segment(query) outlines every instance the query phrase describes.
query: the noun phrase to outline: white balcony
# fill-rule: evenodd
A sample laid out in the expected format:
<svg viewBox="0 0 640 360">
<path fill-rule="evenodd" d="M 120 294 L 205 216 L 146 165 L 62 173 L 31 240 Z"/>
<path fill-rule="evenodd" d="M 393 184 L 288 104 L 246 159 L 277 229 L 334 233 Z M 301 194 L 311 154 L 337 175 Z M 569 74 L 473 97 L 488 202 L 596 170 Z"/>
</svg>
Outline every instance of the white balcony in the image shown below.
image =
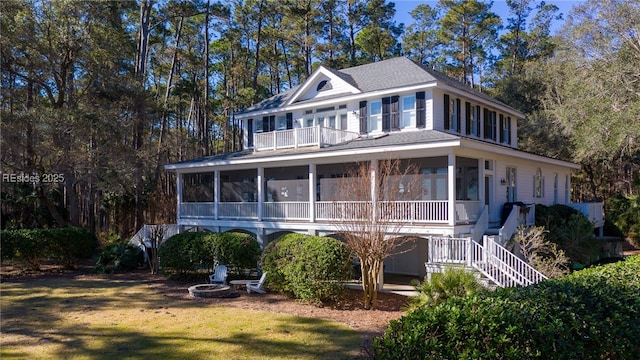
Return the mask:
<svg viewBox="0 0 640 360">
<path fill-rule="evenodd" d="M 262 219 L 273 221 L 306 221 L 329 222 L 343 220 L 353 220 L 371 213 L 371 201 L 315 201 L 315 219 L 311 219 L 309 202 L 262 202 Z M 379 202 L 377 207 L 378 217 L 387 221 L 409 223 L 427 223 L 444 224 L 448 223 L 448 201 L 444 200 L 436 201 L 413 201 Z M 218 204 L 218 219 L 258 220 L 258 202 L 225 202 Z M 179 217 L 185 219 L 216 219 L 215 202 L 205 203 L 181 203 Z M 479 202 L 463 201 L 456 203 L 456 222 L 461 223 L 475 222 L 480 214 L 481 209 Z"/>
<path fill-rule="evenodd" d="M 319 126 L 308 127 L 274 131 L 270 132 L 254 134 L 254 151 L 276 150 L 283 149 L 291 149 L 314 146 L 321 147 L 334 145 L 355 139 L 359 136 L 357 133 Z"/>
</svg>

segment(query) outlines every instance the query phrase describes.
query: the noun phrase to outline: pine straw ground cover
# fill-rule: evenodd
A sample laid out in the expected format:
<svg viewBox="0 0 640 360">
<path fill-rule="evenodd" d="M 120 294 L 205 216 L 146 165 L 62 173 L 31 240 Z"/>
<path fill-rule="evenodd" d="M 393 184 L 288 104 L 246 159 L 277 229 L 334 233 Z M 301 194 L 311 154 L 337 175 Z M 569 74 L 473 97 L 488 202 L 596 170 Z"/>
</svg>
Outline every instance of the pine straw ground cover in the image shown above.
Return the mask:
<svg viewBox="0 0 640 360">
<path fill-rule="evenodd" d="M 361 292 L 350 291 L 341 303 L 322 308 L 296 302 L 276 294 L 265 295 L 240 293 L 240 297 L 228 299 L 195 299 L 188 296 L 187 288 L 190 284 L 171 281 L 161 276 L 152 276 L 143 272 L 120 275 L 101 275 L 70 273 L 21 276 L 11 276 L 4 272 L 1 287 L 1 342 L 0 359 L 39 358 L 44 359 L 271 359 L 348 359 L 369 357 L 372 338 L 381 334 L 391 319 L 399 318 L 408 299 L 399 295 L 381 294 L 379 310 L 367 311 L 361 309 Z"/>
</svg>

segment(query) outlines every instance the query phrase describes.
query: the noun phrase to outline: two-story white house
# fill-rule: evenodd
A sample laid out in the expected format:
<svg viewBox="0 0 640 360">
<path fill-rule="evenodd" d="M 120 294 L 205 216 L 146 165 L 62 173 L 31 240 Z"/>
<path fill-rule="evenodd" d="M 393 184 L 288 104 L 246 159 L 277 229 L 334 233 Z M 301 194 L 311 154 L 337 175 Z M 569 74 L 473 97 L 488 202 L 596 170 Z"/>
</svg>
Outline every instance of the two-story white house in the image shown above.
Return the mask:
<svg viewBox="0 0 640 360">
<path fill-rule="evenodd" d="M 387 260 L 386 271 L 414 275 L 424 275 L 428 236 L 471 237 L 478 242 L 486 232 L 500 233 L 512 207 L 503 204 L 518 202 L 529 204 L 570 204 L 571 172 L 580 168 L 575 164 L 518 150 L 518 121 L 525 115 L 505 104 L 444 75 L 402 57 L 340 70 L 319 66 L 304 83 L 235 114 L 242 125 L 245 150 L 166 165 L 166 169 L 177 172 L 177 224 L 189 227 L 197 226 L 215 231 L 241 230 L 252 233 L 264 245 L 287 231 L 326 235 L 334 233 L 338 207 L 350 206 L 351 201 L 335 198 L 335 187 L 356 162 L 398 159 L 418 167 L 422 186 L 420 199 L 402 202 L 398 220 L 404 222 L 403 232 L 422 239 L 413 251 Z"/>
</svg>

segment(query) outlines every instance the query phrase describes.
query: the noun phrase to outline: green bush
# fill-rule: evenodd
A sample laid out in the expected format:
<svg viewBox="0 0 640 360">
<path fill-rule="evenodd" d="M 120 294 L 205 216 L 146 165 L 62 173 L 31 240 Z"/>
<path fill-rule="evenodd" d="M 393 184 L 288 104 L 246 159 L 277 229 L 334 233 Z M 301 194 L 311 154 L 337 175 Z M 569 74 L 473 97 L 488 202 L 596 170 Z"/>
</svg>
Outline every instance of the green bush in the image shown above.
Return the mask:
<svg viewBox="0 0 640 360">
<path fill-rule="evenodd" d="M 47 258 L 49 254 L 49 250 L 47 244 L 47 237 L 46 230 L 42 229 L 21 229 L 19 230 L 5 230 L 1 232 L 0 237 L 2 240 L 2 245 L 3 259 L 12 259 L 23 265 L 31 270 L 39 270 L 43 260 Z"/>
<path fill-rule="evenodd" d="M 391 323 L 382 337 L 374 340 L 374 351 L 377 359 L 547 359 L 640 359 L 640 276 L 640 255 L 619 263 L 583 270 L 561 278 L 542 282 L 536 285 L 523 288 L 500 289 L 485 296 L 454 297 L 432 308 L 422 307 Z"/>
<path fill-rule="evenodd" d="M 78 260 L 84 258 L 89 258 L 93 255 L 97 242 L 97 238 L 84 229 L 77 227 L 65 227 L 45 230 L 47 238 L 49 255 L 59 263 L 68 268 L 72 268 L 76 265 Z"/>
<path fill-rule="evenodd" d="M 118 243 L 112 243 L 105 246 L 99 255 L 96 261 L 96 265 L 94 271 L 98 273 L 116 273 L 135 269 L 139 264 L 142 257 L 142 249 L 141 249 L 126 242 L 120 242 Z"/>
<path fill-rule="evenodd" d="M 410 311 L 423 307 L 429 307 L 438 305 L 453 297 L 462 297 L 476 294 L 480 294 L 485 291 L 482 285 L 472 272 L 466 271 L 463 269 L 447 267 L 443 273 L 433 273 L 428 280 L 414 285 L 419 294 L 411 300 Z"/>
<path fill-rule="evenodd" d="M 344 282 L 350 277 L 352 262 L 351 252 L 343 243 L 333 238 L 295 234 L 287 234 L 266 248 L 262 258 L 263 270 L 268 272 L 269 288 L 293 295 L 297 299 L 318 304 L 337 300 L 345 289 Z"/>
<path fill-rule="evenodd" d="M 261 249 L 259 243 L 254 238 L 247 234 L 234 232 L 220 233 L 210 234 L 207 238 L 208 246 L 211 252 L 213 259 L 219 264 L 223 264 L 237 271 L 241 269 L 251 269 L 256 268 L 261 253 Z"/>
<path fill-rule="evenodd" d="M 166 240 L 158 249 L 161 265 L 164 270 L 182 275 L 201 267 L 206 267 L 210 268 L 212 264 L 212 257 L 211 252 L 206 245 L 205 237 L 210 235 L 208 233 L 198 232 L 185 232 L 173 236 Z"/>
<path fill-rule="evenodd" d="M 636 195 L 623 196 L 619 195 L 607 200 L 605 204 L 605 212 L 607 219 L 611 220 L 631 242 L 635 246 L 640 248 L 640 196 Z"/>
</svg>

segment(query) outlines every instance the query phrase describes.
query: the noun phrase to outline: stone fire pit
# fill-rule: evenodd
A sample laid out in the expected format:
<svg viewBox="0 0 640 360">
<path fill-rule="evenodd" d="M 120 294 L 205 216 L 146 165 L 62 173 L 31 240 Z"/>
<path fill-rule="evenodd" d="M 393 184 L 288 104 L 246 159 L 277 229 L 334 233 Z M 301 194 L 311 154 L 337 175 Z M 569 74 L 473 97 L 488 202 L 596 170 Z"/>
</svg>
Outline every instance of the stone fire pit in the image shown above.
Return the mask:
<svg viewBox="0 0 640 360">
<path fill-rule="evenodd" d="M 198 284 L 200 285 L 195 285 L 188 288 L 189 293 L 192 297 L 211 298 L 221 298 L 236 297 L 240 295 L 228 285 L 216 284 Z"/>
</svg>

